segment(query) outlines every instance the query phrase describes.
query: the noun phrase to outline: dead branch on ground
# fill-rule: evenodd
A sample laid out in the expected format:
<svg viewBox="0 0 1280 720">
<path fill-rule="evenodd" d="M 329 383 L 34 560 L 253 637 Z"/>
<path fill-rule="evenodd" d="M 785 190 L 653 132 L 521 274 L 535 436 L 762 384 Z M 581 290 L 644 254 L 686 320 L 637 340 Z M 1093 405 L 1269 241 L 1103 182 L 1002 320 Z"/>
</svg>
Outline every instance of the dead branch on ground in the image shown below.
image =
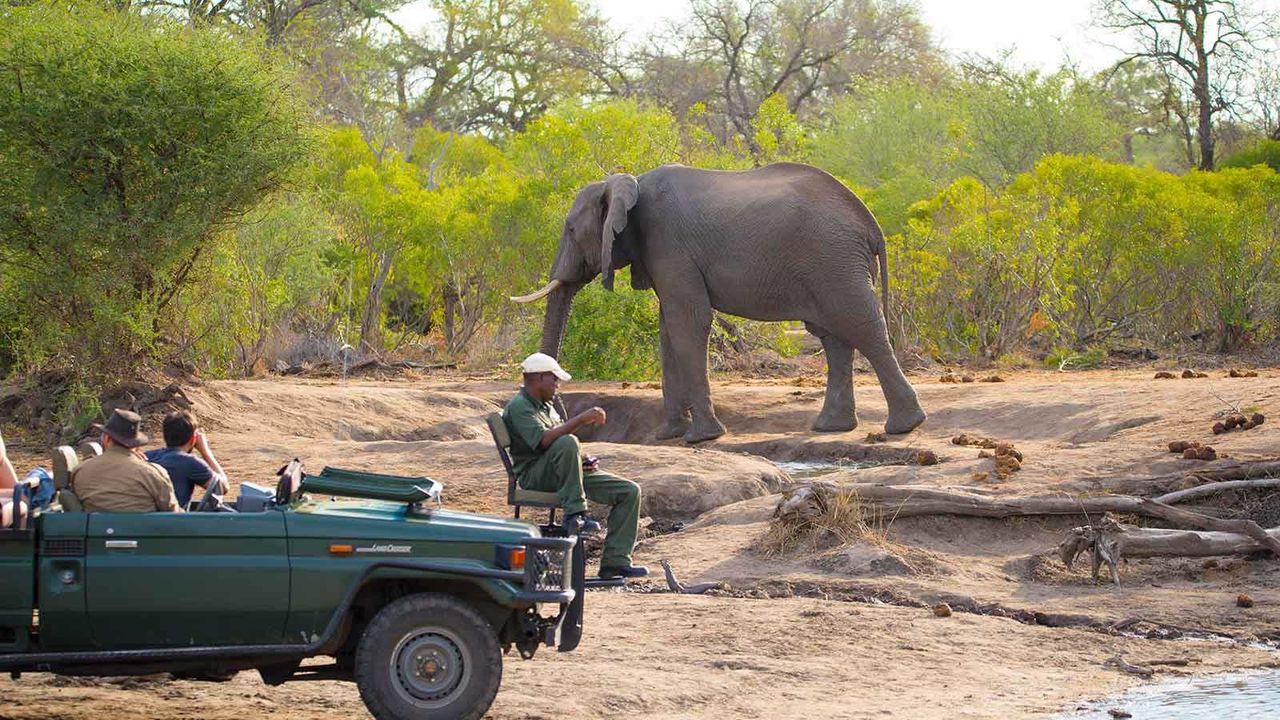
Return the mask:
<svg viewBox="0 0 1280 720">
<path fill-rule="evenodd" d="M 827 481 L 818 481 L 799 487 L 785 495 L 776 508 L 774 523 L 795 523 L 797 519 L 817 516 L 841 498 L 856 500 L 847 504 L 860 510 L 862 523 L 875 523 L 878 519 L 934 515 L 952 515 L 993 518 L 1032 516 L 1083 516 L 1089 524 L 1073 529 L 1059 546 L 1059 555 L 1068 567 L 1081 552 L 1092 553 L 1095 580 L 1101 565 L 1107 564 L 1113 581 L 1119 584 L 1118 562 L 1124 558 L 1169 556 L 1196 557 L 1249 553 L 1265 550 L 1280 558 L 1280 528 L 1267 531 L 1252 520 L 1214 518 L 1151 499 L 1119 495 L 1077 498 L 1056 496 L 996 498 L 961 490 L 863 483 L 840 485 Z M 1137 528 L 1119 523 L 1112 514 L 1135 515 L 1157 519 L 1173 525 L 1174 529 Z"/>
</svg>

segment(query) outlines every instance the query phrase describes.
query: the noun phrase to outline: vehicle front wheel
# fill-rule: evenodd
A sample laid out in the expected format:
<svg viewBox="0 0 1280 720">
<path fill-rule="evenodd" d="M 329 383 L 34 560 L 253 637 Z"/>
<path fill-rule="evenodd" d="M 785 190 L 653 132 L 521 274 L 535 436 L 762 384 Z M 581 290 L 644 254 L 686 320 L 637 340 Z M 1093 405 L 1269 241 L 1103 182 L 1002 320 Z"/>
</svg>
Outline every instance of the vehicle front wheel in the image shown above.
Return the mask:
<svg viewBox="0 0 1280 720">
<path fill-rule="evenodd" d="M 355 677 L 363 702 L 376 720 L 420 720 L 424 719 L 477 720 L 487 712 L 497 693 L 502 676 L 502 657 L 496 635 L 484 618 L 471 607 L 453 596 L 438 594 L 417 594 L 401 598 L 383 608 L 366 628 L 358 646 L 355 665 Z"/>
</svg>

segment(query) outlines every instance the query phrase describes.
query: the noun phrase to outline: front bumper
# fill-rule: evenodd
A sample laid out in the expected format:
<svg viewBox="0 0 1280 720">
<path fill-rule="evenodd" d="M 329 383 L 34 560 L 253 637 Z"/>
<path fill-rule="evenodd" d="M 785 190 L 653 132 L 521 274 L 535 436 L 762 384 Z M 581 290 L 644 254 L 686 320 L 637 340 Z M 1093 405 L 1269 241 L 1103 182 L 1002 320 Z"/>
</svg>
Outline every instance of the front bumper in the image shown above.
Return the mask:
<svg viewBox="0 0 1280 720">
<path fill-rule="evenodd" d="M 523 544 L 526 550 L 523 577 L 523 589 L 517 592 L 515 598 L 517 602 L 557 604 L 564 606 L 571 604 L 583 591 L 582 587 L 576 586 L 574 582 L 573 563 L 575 551 L 578 545 L 576 537 L 538 537 L 524 540 Z"/>
</svg>

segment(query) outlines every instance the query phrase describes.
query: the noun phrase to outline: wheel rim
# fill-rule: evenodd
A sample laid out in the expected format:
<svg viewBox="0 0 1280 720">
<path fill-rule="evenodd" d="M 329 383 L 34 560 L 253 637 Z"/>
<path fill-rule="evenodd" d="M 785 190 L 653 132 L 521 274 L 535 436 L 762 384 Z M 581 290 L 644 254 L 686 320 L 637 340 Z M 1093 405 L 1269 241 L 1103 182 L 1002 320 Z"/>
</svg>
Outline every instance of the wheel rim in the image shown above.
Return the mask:
<svg viewBox="0 0 1280 720">
<path fill-rule="evenodd" d="M 449 704 L 466 688 L 471 672 L 470 656 L 465 646 L 455 634 L 443 628 L 432 627 L 414 630 L 402 638 L 391 655 L 390 670 L 395 690 L 406 701 L 421 708 L 438 708 Z"/>
</svg>

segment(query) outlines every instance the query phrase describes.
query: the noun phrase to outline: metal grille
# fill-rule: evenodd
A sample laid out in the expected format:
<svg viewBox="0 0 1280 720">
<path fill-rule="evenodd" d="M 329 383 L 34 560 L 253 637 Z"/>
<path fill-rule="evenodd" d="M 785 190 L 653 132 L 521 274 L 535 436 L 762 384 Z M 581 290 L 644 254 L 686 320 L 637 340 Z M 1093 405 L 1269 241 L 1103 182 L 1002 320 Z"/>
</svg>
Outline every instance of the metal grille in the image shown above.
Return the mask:
<svg viewBox="0 0 1280 720">
<path fill-rule="evenodd" d="M 40 555 L 48 557 L 76 557 L 85 555 L 85 540 L 81 538 L 45 538 L 41 540 Z"/>
<path fill-rule="evenodd" d="M 529 582 L 529 589 L 536 591 L 546 591 L 557 592 L 562 590 L 568 586 L 567 561 L 567 552 L 560 549 L 541 549 L 529 548 L 526 559 L 526 571 Z"/>
</svg>

